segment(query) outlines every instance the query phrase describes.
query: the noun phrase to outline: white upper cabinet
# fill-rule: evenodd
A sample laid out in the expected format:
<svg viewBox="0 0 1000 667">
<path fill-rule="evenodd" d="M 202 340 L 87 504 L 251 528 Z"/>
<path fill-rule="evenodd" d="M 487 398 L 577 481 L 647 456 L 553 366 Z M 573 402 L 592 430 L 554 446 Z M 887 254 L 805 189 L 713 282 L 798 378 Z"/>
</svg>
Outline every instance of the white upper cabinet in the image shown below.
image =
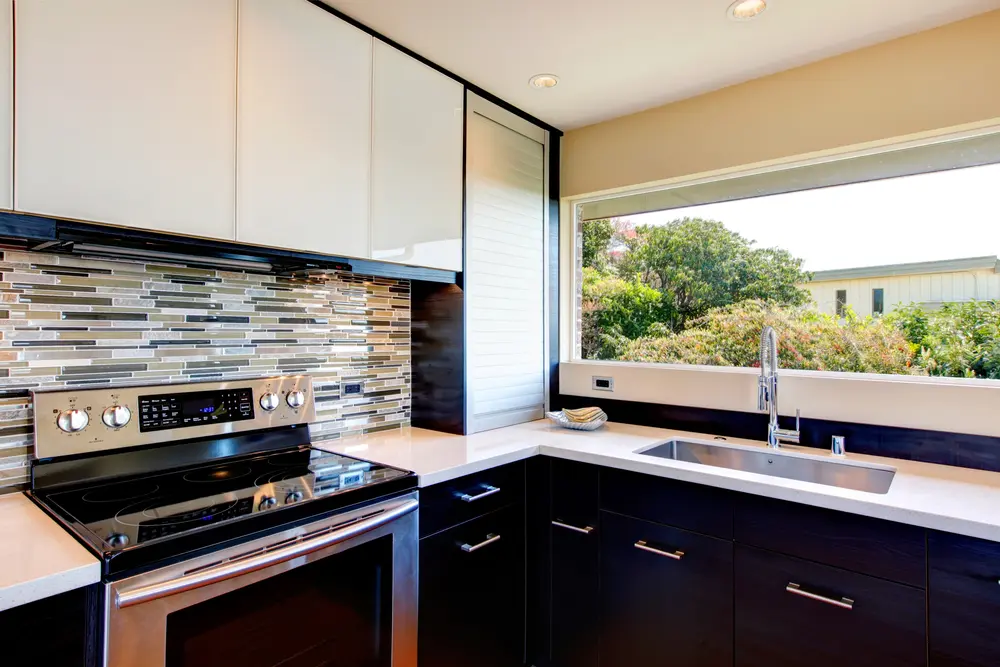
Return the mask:
<svg viewBox="0 0 1000 667">
<path fill-rule="evenodd" d="M 237 0 L 29 0 L 16 2 L 15 208 L 22 211 L 208 237 L 233 238 L 235 221 L 236 65 Z"/>
<path fill-rule="evenodd" d="M 1 0 L 0 5 L 0 209 L 13 209 L 12 153 L 13 99 L 13 0 Z"/>
<path fill-rule="evenodd" d="M 374 50 L 374 86 L 372 190 L 372 255 L 374 259 L 452 270 L 462 270 L 463 123 L 465 90 L 461 84 L 376 39 Z"/>
<path fill-rule="evenodd" d="M 370 256 L 370 208 L 372 37 L 305 0 L 240 0 L 239 30 L 238 179 L 237 239 L 244 242 L 362 258 Z"/>
</svg>

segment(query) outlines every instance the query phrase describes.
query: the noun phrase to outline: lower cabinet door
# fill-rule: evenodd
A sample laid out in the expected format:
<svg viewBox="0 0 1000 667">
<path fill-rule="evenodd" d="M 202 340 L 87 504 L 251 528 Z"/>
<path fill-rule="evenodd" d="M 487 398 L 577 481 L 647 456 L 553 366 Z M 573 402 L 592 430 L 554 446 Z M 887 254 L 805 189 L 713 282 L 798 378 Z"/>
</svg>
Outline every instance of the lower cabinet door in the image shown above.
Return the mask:
<svg viewBox="0 0 1000 667">
<path fill-rule="evenodd" d="M 682 667 L 722 667 L 733 663 L 733 542 L 606 512 L 601 512 L 601 638 L 600 667 L 674 666 Z"/>
<path fill-rule="evenodd" d="M 420 667 L 510 667 L 524 665 L 524 610 L 525 565 L 523 505 L 512 505 L 421 540 L 420 549 L 418 659 Z"/>
<path fill-rule="evenodd" d="M 736 546 L 736 667 L 917 667 L 926 664 L 926 632 L 925 591 L 908 586 L 741 545 Z"/>
<path fill-rule="evenodd" d="M 1000 664 L 1000 543 L 949 534 L 931 532 L 929 536 L 929 642 L 931 667 L 995 667 Z"/>
</svg>

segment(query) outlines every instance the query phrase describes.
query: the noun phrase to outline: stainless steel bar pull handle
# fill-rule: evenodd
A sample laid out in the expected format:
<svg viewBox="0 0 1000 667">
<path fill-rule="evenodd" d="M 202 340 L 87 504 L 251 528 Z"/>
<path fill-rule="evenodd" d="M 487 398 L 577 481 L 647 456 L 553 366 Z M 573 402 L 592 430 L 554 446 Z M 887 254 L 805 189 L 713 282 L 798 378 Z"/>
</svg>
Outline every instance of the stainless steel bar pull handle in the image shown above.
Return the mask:
<svg viewBox="0 0 1000 667">
<path fill-rule="evenodd" d="M 585 534 L 589 534 L 593 532 L 594 528 L 590 526 L 579 527 L 569 524 L 558 521 L 551 521 L 551 525 L 561 528 L 576 532 Z"/>
<path fill-rule="evenodd" d="M 288 544 L 244 559 L 223 563 L 170 580 L 130 590 L 117 591 L 116 602 L 119 609 L 199 588 L 273 566 L 351 539 L 377 528 L 418 509 L 418 500 L 409 500 L 370 517 L 352 522 L 341 528 L 323 533 L 313 538 L 294 541 Z"/>
<path fill-rule="evenodd" d="M 500 487 L 497 487 L 483 483 L 482 487 L 484 491 L 478 494 L 474 495 L 467 493 L 458 494 L 459 499 L 465 502 L 473 502 L 490 496 L 500 492 Z"/>
<path fill-rule="evenodd" d="M 837 599 L 809 592 L 802 589 L 799 584 L 790 581 L 786 586 L 786 592 L 799 596 L 848 610 L 853 610 L 854 600 L 844 597 Z"/>
<path fill-rule="evenodd" d="M 467 543 L 461 545 L 462 552 L 471 553 L 483 548 L 500 540 L 501 536 L 498 534 L 494 535 L 487 535 L 487 539 L 475 545 L 471 545 Z"/>
<path fill-rule="evenodd" d="M 685 555 L 683 551 L 677 551 L 669 552 L 649 546 L 645 540 L 640 540 L 634 543 L 634 547 L 641 550 L 661 556 L 676 560 L 680 560 Z"/>
</svg>

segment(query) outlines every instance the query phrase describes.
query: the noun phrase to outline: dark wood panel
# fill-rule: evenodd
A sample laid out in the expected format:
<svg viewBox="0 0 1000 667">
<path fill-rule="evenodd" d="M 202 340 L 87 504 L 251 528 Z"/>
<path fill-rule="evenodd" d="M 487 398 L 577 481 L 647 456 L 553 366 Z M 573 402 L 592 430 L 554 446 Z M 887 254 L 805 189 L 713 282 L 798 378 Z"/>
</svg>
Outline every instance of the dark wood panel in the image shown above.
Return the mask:
<svg viewBox="0 0 1000 667">
<path fill-rule="evenodd" d="M 0 664 L 13 666 L 32 665 L 51 667 L 76 667 L 98 665 L 100 657 L 99 638 L 103 632 L 100 622 L 101 590 L 98 584 L 53 596 L 0 612 Z"/>
<path fill-rule="evenodd" d="M 468 475 L 422 489 L 420 493 L 420 537 L 425 537 L 513 503 L 524 503 L 524 462 L 522 461 Z M 483 497 L 470 501 L 461 499 L 464 494 Z M 500 490 L 485 496 L 489 487 Z"/>
<path fill-rule="evenodd" d="M 411 422 L 413 426 L 462 435 L 466 429 L 464 293 L 460 286 L 417 281 L 411 282 L 411 324 L 412 392 Z"/>
<path fill-rule="evenodd" d="M 844 667 L 918 667 L 926 664 L 925 593 L 919 589 L 736 544 L 736 644 L 735 663 L 737 667 Z M 788 593 L 785 588 L 791 583 L 798 584 L 802 590 L 838 600 L 846 597 L 854 601 L 851 610 Z"/>
<path fill-rule="evenodd" d="M 526 648 L 527 664 L 537 667 L 550 667 L 551 578 L 551 536 L 549 518 L 551 490 L 551 461 L 548 457 L 537 456 L 525 461 L 526 537 Z"/>
<path fill-rule="evenodd" d="M 735 520 L 735 537 L 737 541 L 814 561 L 880 577 L 922 588 L 926 586 L 926 560 L 925 531 L 917 527 L 756 496 L 740 495 L 736 501 Z"/>
<path fill-rule="evenodd" d="M 549 529 L 551 533 L 551 663 L 554 667 L 598 667 L 600 605 L 599 600 L 599 470 L 596 466 L 556 459 L 552 461 L 551 506 Z M 553 525 L 551 520 L 565 525 Z"/>
<path fill-rule="evenodd" d="M 733 546 L 730 542 L 602 511 L 601 524 L 601 626 L 600 663 L 602 667 L 634 667 L 638 665 L 674 665 L 688 667 L 720 667 L 733 664 Z M 681 551 L 684 555 L 678 560 L 638 549 L 634 544 L 641 540 L 655 548 L 670 552 Z"/>
<path fill-rule="evenodd" d="M 418 652 L 420 667 L 519 667 L 524 662 L 524 532 L 523 505 L 514 505 L 483 516 L 421 541 L 420 550 L 420 586 Z M 496 535 L 501 539 L 472 552 L 463 551 L 462 544 L 475 546 Z"/>
<path fill-rule="evenodd" d="M 733 494 L 719 489 L 642 474 L 604 468 L 601 473 L 601 508 L 621 514 L 657 522 L 728 539 L 733 536 Z"/>
<path fill-rule="evenodd" d="M 830 449 L 832 435 L 845 435 L 849 452 L 994 471 L 1000 471 L 1000 438 L 986 436 L 814 419 L 804 415 L 801 421 L 803 446 Z M 589 406 L 601 407 L 609 416 L 610 421 L 682 430 L 731 437 L 765 440 L 767 430 L 767 414 L 732 411 L 571 396 L 563 394 L 553 400 L 553 410 Z M 781 418 L 782 427 L 795 427 L 793 418 Z"/>
<path fill-rule="evenodd" d="M 948 534 L 931 532 L 929 536 L 929 643 L 931 667 L 995 667 L 1000 664 L 1000 543 Z"/>
</svg>

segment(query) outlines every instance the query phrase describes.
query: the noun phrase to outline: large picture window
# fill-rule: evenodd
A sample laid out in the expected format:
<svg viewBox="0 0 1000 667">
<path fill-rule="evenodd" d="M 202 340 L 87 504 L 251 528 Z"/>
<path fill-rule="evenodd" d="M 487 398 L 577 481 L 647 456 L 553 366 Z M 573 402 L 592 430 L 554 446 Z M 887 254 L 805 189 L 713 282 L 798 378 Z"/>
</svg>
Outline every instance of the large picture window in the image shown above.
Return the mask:
<svg viewBox="0 0 1000 667">
<path fill-rule="evenodd" d="M 760 331 L 771 324 L 780 336 L 779 355 L 782 368 L 932 377 L 1000 379 L 1000 227 L 995 193 L 1000 180 L 1000 133 L 979 136 L 752 175 L 705 182 L 577 205 L 576 355 L 578 359 L 737 367 L 757 366 Z"/>
</svg>

